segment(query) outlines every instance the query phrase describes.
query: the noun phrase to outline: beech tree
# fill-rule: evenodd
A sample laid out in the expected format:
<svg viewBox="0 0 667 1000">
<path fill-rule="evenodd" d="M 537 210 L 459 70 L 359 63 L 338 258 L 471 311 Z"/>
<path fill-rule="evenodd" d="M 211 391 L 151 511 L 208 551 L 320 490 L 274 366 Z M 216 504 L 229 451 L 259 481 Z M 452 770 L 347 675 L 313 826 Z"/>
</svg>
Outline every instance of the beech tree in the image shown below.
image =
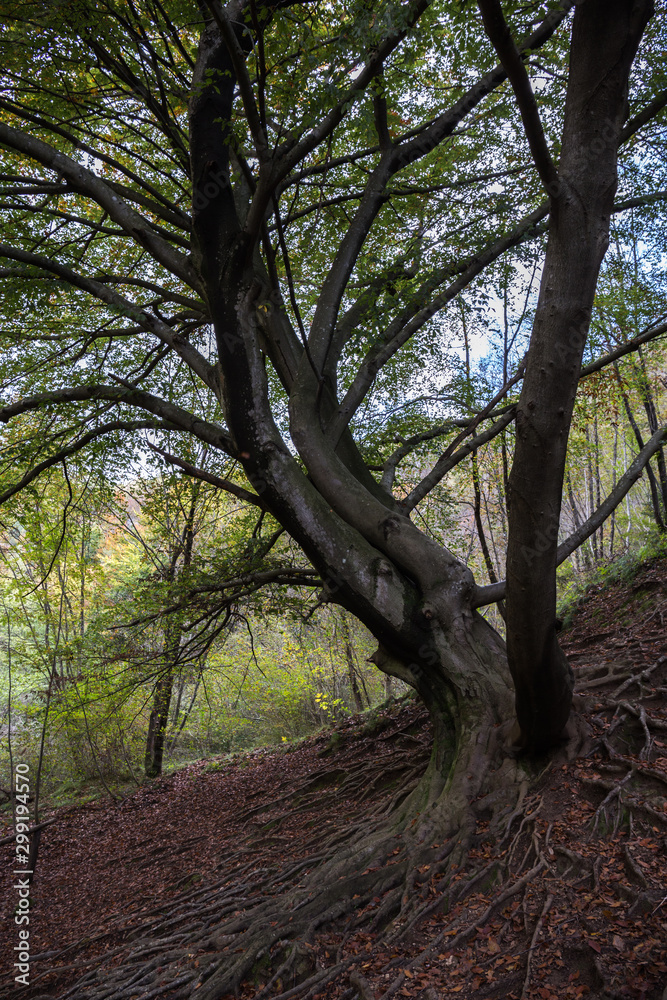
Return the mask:
<svg viewBox="0 0 667 1000">
<path fill-rule="evenodd" d="M 459 843 L 451 863 L 462 861 L 472 801 L 506 801 L 513 786 L 501 756 L 509 745 L 537 754 L 561 741 L 571 712 L 572 675 L 557 639 L 555 567 L 607 517 L 664 442 L 666 429 L 658 429 L 599 510 L 568 539 L 558 539 L 569 424 L 579 380 L 666 331 L 656 322 L 583 369 L 582 360 L 612 213 L 661 202 L 660 176 L 645 150 L 661 143 L 658 125 L 667 99 L 662 24 L 649 0 L 445 3 L 293 2 L 142 0 L 67 5 L 19 3 L 3 10 L 1 111 L 5 400 L 1 421 L 34 412 L 35 434 L 5 450 L 6 461 L 26 468 L 6 486 L 5 495 L 29 484 L 40 470 L 86 448 L 147 436 L 185 475 L 201 476 L 271 515 L 299 545 L 322 580 L 322 596 L 355 614 L 379 641 L 374 663 L 413 687 L 427 705 L 434 727 L 434 754 L 427 776 L 400 815 L 422 814 L 413 842 L 435 830 Z M 521 264 L 538 257 L 542 277 L 527 354 L 478 413 L 456 415 L 444 392 L 446 307 L 467 290 L 492 289 L 497 262 Z M 460 558 L 419 526 L 419 507 L 459 462 L 512 424 L 516 430 L 508 493 L 509 541 L 506 580 L 481 586 Z M 195 438 L 220 455 L 218 474 L 205 473 L 159 443 L 165 431 Z M 427 420 L 392 446 L 380 430 L 435 386 Z M 237 981 L 272 934 L 267 920 L 236 964 L 199 991 L 209 997 Z M 437 442 L 441 455 L 415 482 L 396 475 L 405 455 L 429 455 Z M 508 645 L 478 610 L 504 600 Z M 326 898 L 299 910 L 303 927 Z M 241 487 L 231 471 L 241 467 L 248 483 Z"/>
</svg>

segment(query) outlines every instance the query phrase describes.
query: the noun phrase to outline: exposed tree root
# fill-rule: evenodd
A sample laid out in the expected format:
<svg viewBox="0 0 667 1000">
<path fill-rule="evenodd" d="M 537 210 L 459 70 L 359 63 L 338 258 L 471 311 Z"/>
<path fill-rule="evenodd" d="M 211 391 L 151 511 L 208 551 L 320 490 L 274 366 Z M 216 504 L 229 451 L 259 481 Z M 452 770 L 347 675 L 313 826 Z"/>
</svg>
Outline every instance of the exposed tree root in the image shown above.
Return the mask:
<svg viewBox="0 0 667 1000">
<path fill-rule="evenodd" d="M 546 915 L 553 904 L 554 897 L 551 893 L 546 899 L 541 914 L 534 931 L 528 952 L 526 964 L 526 972 L 521 996 L 521 1000 L 525 1000 L 528 995 L 528 991 L 530 983 L 531 967 L 532 959 L 544 921 Z"/>
</svg>

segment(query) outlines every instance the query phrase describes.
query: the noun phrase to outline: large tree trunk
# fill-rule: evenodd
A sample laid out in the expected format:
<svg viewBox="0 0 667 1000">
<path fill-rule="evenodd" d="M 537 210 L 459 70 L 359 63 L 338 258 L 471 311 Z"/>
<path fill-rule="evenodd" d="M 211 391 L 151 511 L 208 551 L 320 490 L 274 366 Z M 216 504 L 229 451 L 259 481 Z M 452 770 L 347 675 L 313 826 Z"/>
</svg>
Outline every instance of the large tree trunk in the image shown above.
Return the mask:
<svg viewBox="0 0 667 1000">
<path fill-rule="evenodd" d="M 507 569 L 507 639 L 509 662 L 516 690 L 516 707 L 522 745 L 536 749 L 558 740 L 570 714 L 573 677 L 556 636 L 556 557 L 568 433 L 600 266 L 608 244 L 609 222 L 617 181 L 617 152 L 627 111 L 628 74 L 641 36 L 653 9 L 649 0 L 587 0 L 577 5 L 574 20 L 558 188 L 550 192 L 552 203 L 547 251 L 525 376 L 516 420 L 517 434 L 515 457 L 510 477 L 509 534 Z"/>
<path fill-rule="evenodd" d="M 506 759 L 513 714 L 513 693 L 503 640 L 481 616 L 474 612 L 472 620 L 462 630 L 451 630 L 447 614 L 432 625 L 433 644 L 429 669 L 421 669 L 416 676 L 416 689 L 428 708 L 433 730 L 433 749 L 429 765 L 420 782 L 394 816 L 394 821 L 413 853 L 419 854 L 419 845 L 452 838 L 457 846 L 451 860 L 454 865 L 464 864 L 475 827 L 475 812 L 472 805 L 493 797 L 499 812 L 516 799 L 515 782 L 506 778 L 499 780 Z M 397 676 L 405 676 L 406 666 L 414 671 L 414 664 L 398 664 L 381 646 L 373 659 L 382 669 Z M 470 677 L 470 684 L 462 683 L 462 677 Z"/>
<path fill-rule="evenodd" d="M 331 266 L 309 331 L 307 351 L 289 321 L 276 277 L 263 267 L 258 251 L 262 223 L 285 165 L 267 155 L 250 206 L 234 196 L 229 173 L 240 170 L 227 145 L 230 134 L 219 123 L 231 121 L 237 62 L 249 45 L 248 35 L 238 31 L 230 50 L 212 19 L 201 37 L 191 105 L 194 257 L 206 290 L 217 339 L 221 401 L 236 453 L 262 501 L 299 544 L 323 577 L 325 596 L 351 611 L 371 630 L 405 679 L 422 693 L 434 717 L 440 714 L 451 732 L 454 709 L 469 719 L 468 700 L 492 704 L 497 683 L 470 648 L 480 627 L 472 611 L 473 576 L 446 550 L 424 536 L 370 475 L 349 433 L 338 434 L 329 424 L 336 393 L 333 370 L 339 285 L 349 278 L 357 252 L 380 204 L 394 154 L 389 146 L 379 158 L 370 189 Z M 558 190 L 553 190 L 550 235 L 540 296 L 517 421 L 517 447 L 510 483 L 510 521 L 508 567 L 508 648 L 523 744 L 536 749 L 559 738 L 570 712 L 572 677 L 556 638 L 556 554 L 567 436 L 600 264 L 606 247 L 615 187 L 617 150 L 625 117 L 629 69 L 652 6 L 647 0 L 584 0 L 575 12 Z M 264 357 L 268 356 L 289 398 L 290 434 L 302 464 L 297 463 L 273 420 Z M 487 626 L 484 642 L 498 643 Z"/>
<path fill-rule="evenodd" d="M 229 183 L 229 154 L 218 122 L 229 118 L 234 84 L 233 67 L 212 23 L 202 37 L 191 110 L 193 177 L 196 190 L 194 220 L 197 255 L 215 323 L 221 375 L 221 400 L 237 452 L 246 472 L 267 507 L 296 540 L 323 577 L 324 596 L 352 612 L 375 635 L 381 647 L 375 660 L 382 669 L 404 680 L 419 692 L 431 712 L 436 732 L 436 759 L 441 781 L 446 780 L 457 753 L 457 742 L 474 730 L 477 720 L 506 718 L 511 714 L 510 683 L 501 640 L 472 608 L 474 582 L 471 572 L 448 551 L 422 533 L 380 488 L 363 464 L 349 435 L 333 443 L 325 432 L 327 384 L 318 380 L 312 367 L 323 363 L 315 348 L 303 352 L 244 232 L 250 222 L 238 214 Z M 290 430 L 307 475 L 286 446 L 272 416 L 263 351 L 269 353 L 290 397 Z M 219 75 L 215 89 L 198 83 L 213 71 Z"/>
</svg>

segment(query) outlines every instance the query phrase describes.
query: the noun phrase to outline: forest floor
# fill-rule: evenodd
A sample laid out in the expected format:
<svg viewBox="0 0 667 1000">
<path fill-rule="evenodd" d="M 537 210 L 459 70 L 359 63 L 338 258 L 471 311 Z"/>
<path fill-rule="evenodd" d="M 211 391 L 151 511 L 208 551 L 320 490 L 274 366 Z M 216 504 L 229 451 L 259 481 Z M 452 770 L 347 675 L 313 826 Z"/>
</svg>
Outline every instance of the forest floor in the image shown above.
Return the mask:
<svg viewBox="0 0 667 1000">
<path fill-rule="evenodd" d="M 425 864 L 415 879 L 414 890 L 433 903 L 428 916 L 405 939 L 378 934 L 359 921 L 321 927 L 304 948 L 311 988 L 308 995 L 326 1000 L 378 1000 L 382 998 L 542 1000 L 587 997 L 663 1000 L 667 983 L 667 559 L 646 565 L 630 584 L 593 589 L 577 609 L 562 642 L 577 676 L 577 707 L 589 726 L 591 739 L 585 757 L 549 760 L 501 839 L 489 837 L 480 821 L 474 850 L 478 859 L 488 859 L 487 878 L 460 903 L 444 903 L 436 870 Z M 428 763 L 430 737 L 424 709 L 408 699 L 357 717 L 293 745 L 204 760 L 144 786 L 118 804 L 106 800 L 56 811 L 56 821 L 44 829 L 30 903 L 31 976 L 28 989 L 13 984 L 16 891 L 12 889 L 13 845 L 3 846 L 0 993 L 20 998 L 86 996 L 88 988 L 139 954 L 153 956 L 151 980 L 138 976 L 119 993 L 129 999 L 179 996 L 178 986 L 235 945 L 215 931 L 222 912 L 219 892 L 239 910 L 254 892 L 266 892 L 266 874 L 275 873 L 275 886 L 300 867 L 306 875 L 324 840 L 344 842 L 348 827 L 371 812 L 381 813 L 400 785 L 414 785 Z M 254 983 L 242 987 L 241 999 L 300 996 L 294 965 L 287 980 L 257 969 Z M 160 946 L 182 944 L 179 961 L 185 976 L 160 980 Z M 347 971 L 327 980 L 326 969 L 342 961 Z M 200 932 L 195 938 L 180 933 L 195 920 Z M 511 884 L 495 877 L 498 871 L 511 872 Z M 365 909 L 382 906 L 378 896 Z"/>
</svg>

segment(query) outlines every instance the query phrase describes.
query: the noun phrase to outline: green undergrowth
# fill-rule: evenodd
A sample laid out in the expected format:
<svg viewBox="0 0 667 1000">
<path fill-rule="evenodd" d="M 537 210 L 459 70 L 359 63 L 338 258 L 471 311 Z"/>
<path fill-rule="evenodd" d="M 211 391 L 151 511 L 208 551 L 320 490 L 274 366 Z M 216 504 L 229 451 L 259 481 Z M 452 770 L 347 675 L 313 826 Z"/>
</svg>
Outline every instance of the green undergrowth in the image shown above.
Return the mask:
<svg viewBox="0 0 667 1000">
<path fill-rule="evenodd" d="M 641 548 L 599 565 L 578 577 L 569 574 L 559 580 L 560 589 L 557 613 L 565 629 L 570 628 L 577 610 L 593 592 L 597 593 L 618 584 L 630 585 L 640 572 L 659 560 L 667 557 L 667 534 L 652 534 Z"/>
</svg>

